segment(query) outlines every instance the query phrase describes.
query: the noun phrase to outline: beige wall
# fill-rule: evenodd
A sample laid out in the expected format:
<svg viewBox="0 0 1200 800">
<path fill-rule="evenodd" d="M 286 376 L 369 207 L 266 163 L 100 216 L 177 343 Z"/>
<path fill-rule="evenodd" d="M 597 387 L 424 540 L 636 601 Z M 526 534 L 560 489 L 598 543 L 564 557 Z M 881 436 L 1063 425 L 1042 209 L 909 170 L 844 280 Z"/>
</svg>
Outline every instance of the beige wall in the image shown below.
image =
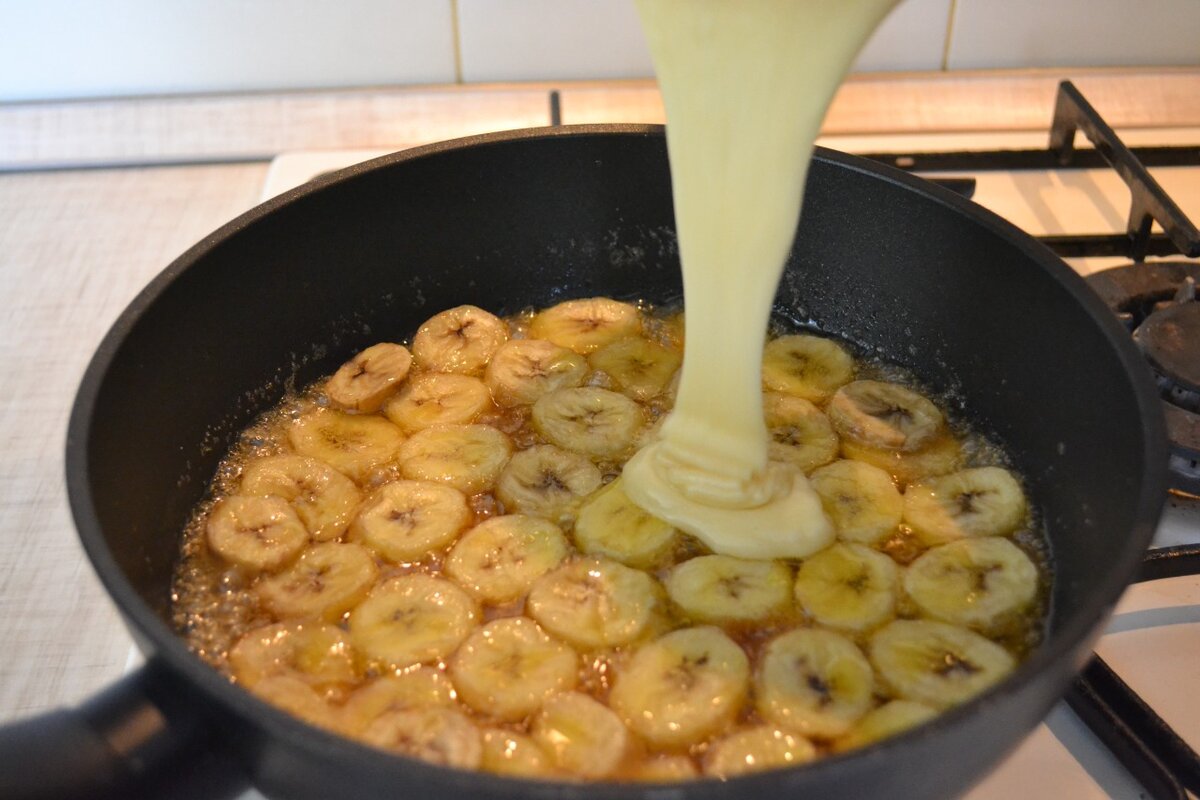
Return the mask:
<svg viewBox="0 0 1200 800">
<path fill-rule="evenodd" d="M 631 0 L 0 0 L 0 101 L 181 93 L 454 82 L 644 77 L 652 72 Z M 1200 65 L 1200 0 L 904 0 L 861 54 L 857 70 L 892 71 L 1038 66 Z"/>
</svg>

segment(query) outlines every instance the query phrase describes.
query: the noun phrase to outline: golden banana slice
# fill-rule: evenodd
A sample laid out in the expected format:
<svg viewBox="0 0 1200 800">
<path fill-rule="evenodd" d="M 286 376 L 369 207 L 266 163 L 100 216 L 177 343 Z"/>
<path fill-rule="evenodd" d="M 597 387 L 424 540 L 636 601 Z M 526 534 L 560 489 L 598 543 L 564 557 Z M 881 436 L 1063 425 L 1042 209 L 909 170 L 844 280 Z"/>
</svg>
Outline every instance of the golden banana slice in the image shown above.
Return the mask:
<svg viewBox="0 0 1200 800">
<path fill-rule="evenodd" d="M 344 532 L 354 516 L 362 497 L 353 481 L 323 462 L 297 455 L 277 455 L 251 461 L 245 468 L 239 493 L 255 496 L 277 496 L 287 500 L 316 541 L 326 541 L 337 538 Z"/>
<path fill-rule="evenodd" d="M 962 468 L 963 455 L 960 444 L 947 430 L 943 432 L 918 450 L 909 452 L 868 446 L 846 439 L 841 441 L 841 453 L 847 459 L 866 463 L 886 471 L 902 484 L 909 484 L 927 477 L 943 475 Z"/>
<path fill-rule="evenodd" d="M 210 515 L 206 525 L 206 536 L 209 547 L 224 560 L 253 571 L 276 570 L 294 559 L 309 541 L 309 532 L 292 507 L 282 497 L 256 497 L 233 495 L 218 502 Z"/>
<path fill-rule="evenodd" d="M 507 512 L 541 517 L 559 524 L 572 522 L 583 499 L 601 486 L 602 475 L 599 469 L 584 456 L 549 445 L 538 445 L 516 453 L 508 463 L 497 482 L 495 494 L 504 505 Z"/>
<path fill-rule="evenodd" d="M 465 375 L 440 373 L 423 373 L 410 379 L 401 391 L 383 405 L 383 414 L 410 435 L 436 425 L 466 425 L 472 423 L 483 413 L 493 407 L 487 386 L 477 378 Z"/>
<path fill-rule="evenodd" d="M 478 623 L 479 611 L 474 602 L 465 592 L 449 581 L 420 574 L 410 574 L 391 579 L 377 586 L 364 601 L 351 612 L 348 620 L 351 640 L 357 650 L 368 658 L 392 669 L 401 669 L 446 658 L 464 641 Z"/>
<path fill-rule="evenodd" d="M 768 342 L 764 348 L 762 371 L 764 389 L 789 394 L 814 402 L 823 402 L 840 387 L 853 379 L 854 365 L 851 355 L 833 340 L 811 335 L 798 334 L 779 337 Z"/>
<path fill-rule="evenodd" d="M 937 714 L 936 709 L 924 704 L 906 700 L 894 700 L 869 712 L 846 734 L 833 742 L 833 752 L 843 752 L 861 747 L 891 737 L 931 719 Z"/>
<path fill-rule="evenodd" d="M 659 587 L 651 576 L 607 559 L 592 557 L 583 557 L 560 567 L 537 580 L 531 589 L 526 602 L 526 612 L 553 634 L 577 647 L 589 650 L 619 646 L 633 641 L 647 631 L 659 610 Z"/>
<path fill-rule="evenodd" d="M 469 425 L 437 425 L 415 433 L 400 449 L 401 471 L 405 478 L 443 483 L 469 495 L 480 493 L 491 489 L 507 463 L 512 450 L 512 443 L 504 433 L 489 425 L 473 424 Z"/>
<path fill-rule="evenodd" d="M 943 709 L 964 702 L 999 682 L 1015 668 L 1015 658 L 1000 645 L 968 629 L 944 623 L 925 620 L 895 620 L 874 633 L 869 644 L 870 659 L 884 684 L 900 697 Z"/>
<path fill-rule="evenodd" d="M 905 571 L 903 588 L 927 617 L 987 632 L 999 629 L 1030 607 L 1036 598 L 1039 578 L 1037 567 L 1023 551 L 1006 539 L 996 536 L 960 540 L 932 548 L 914 561 Z"/>
<path fill-rule="evenodd" d="M 355 689 L 341 708 L 342 728 L 352 735 L 360 735 L 378 718 L 391 711 L 436 707 L 454 707 L 456 695 L 452 683 L 446 674 L 434 667 L 421 666 L 396 675 L 385 675 Z"/>
<path fill-rule="evenodd" d="M 489 772 L 517 777 L 538 778 L 548 778 L 553 772 L 549 756 L 532 738 L 523 734 L 497 728 L 484 728 L 482 732 L 483 751 L 481 768 Z"/>
<path fill-rule="evenodd" d="M 299 454 L 327 463 L 360 484 L 367 482 L 375 470 L 388 464 L 396 458 L 404 441 L 404 435 L 397 426 L 377 416 L 356 416 L 329 409 L 317 408 L 303 415 L 288 428 L 287 435 L 290 443 Z"/>
<path fill-rule="evenodd" d="M 328 542 L 309 547 L 292 566 L 277 575 L 261 579 L 254 588 L 264 606 L 279 618 L 318 618 L 333 622 L 359 602 L 375 583 L 378 573 L 374 559 L 369 550 L 357 544 Z"/>
<path fill-rule="evenodd" d="M 609 343 L 594 352 L 587 358 L 593 369 L 601 371 L 608 375 L 621 392 L 638 401 L 647 401 L 661 394 L 679 368 L 682 360 L 682 353 L 667 348 L 641 337 L 629 337 Z"/>
<path fill-rule="evenodd" d="M 656 755 L 637 762 L 627 774 L 630 779 L 641 782 L 666 784 L 692 780 L 700 777 L 700 772 L 691 758 L 685 755 Z"/>
<path fill-rule="evenodd" d="M 870 630 L 894 617 L 897 596 L 898 572 L 895 562 L 888 556 L 860 544 L 838 543 L 804 560 L 798 569 L 795 582 L 795 598 L 813 620 L 828 627 L 855 632 Z"/>
<path fill-rule="evenodd" d="M 839 441 L 827 417 L 812 402 L 796 396 L 774 392 L 764 393 L 764 414 L 771 440 L 769 447 L 769 458 L 773 461 L 791 463 L 806 473 L 835 459 L 838 453 Z"/>
<path fill-rule="evenodd" d="M 308 683 L 291 675 L 274 675 L 266 678 L 251 687 L 251 692 L 262 700 L 283 711 L 312 725 L 336 732 L 340 732 L 340 721 L 335 709 L 318 694 Z"/>
<path fill-rule="evenodd" d="M 844 734 L 871 708 L 874 689 L 874 679 L 871 665 L 856 644 L 840 634 L 820 629 L 797 629 L 777 637 L 768 644 L 763 654 L 755 682 L 756 708 L 764 719 L 811 737 L 832 738 Z"/>
<path fill-rule="evenodd" d="M 434 764 L 462 769 L 477 769 L 482 763 L 482 742 L 480 732 L 470 720 L 460 712 L 452 709 L 436 707 L 432 708 L 393 711 L 383 714 L 364 730 L 361 736 L 363 741 L 381 749 L 419 759 Z"/>
<path fill-rule="evenodd" d="M 537 710 L 550 695 L 575 687 L 578 674 L 578 658 L 574 650 L 546 634 L 534 621 L 523 617 L 509 617 L 494 620 L 470 635 L 454 655 L 449 665 L 449 672 L 460 697 L 466 704 L 483 714 L 505 721 L 518 721 Z"/>
<path fill-rule="evenodd" d="M 360 676 L 348 637 L 340 628 L 327 623 L 315 621 L 294 621 L 267 625 L 248 632 L 230 649 L 228 659 L 236 681 L 250 688 L 269 677 L 277 675 L 290 675 L 316 687 L 354 683 Z"/>
<path fill-rule="evenodd" d="M 617 672 L 609 703 L 630 729 L 653 746 L 667 748 L 684 747 L 701 742 L 731 723 L 742 709 L 747 694 L 750 671 L 749 660 L 741 648 L 719 629 L 712 627 L 696 627 L 673 631 L 634 652 L 627 665 Z"/>
<path fill-rule="evenodd" d="M 624 395 L 597 387 L 581 387 L 570 389 L 560 389 L 543 396 L 533 405 L 532 422 L 535 429 L 550 442 L 559 447 L 593 457 L 610 458 L 630 451 L 645 423 L 645 416 L 641 406 Z"/>
<path fill-rule="evenodd" d="M 515 601 L 527 594 L 534 581 L 559 565 L 570 554 L 567 540 L 559 527 L 546 519 L 522 515 L 505 515 L 487 519 L 466 533 L 451 551 L 445 563 L 445 573 L 482 603 L 500 605 Z"/>
<path fill-rule="evenodd" d="M 548 699 L 532 723 L 531 737 L 548 754 L 556 767 L 568 773 L 591 779 L 602 778 L 612 774 L 623 761 L 630 746 L 628 731 L 617 715 L 607 707 L 587 695 L 575 692 L 565 692 Z"/>
<path fill-rule="evenodd" d="M 792 571 L 782 562 L 744 559 L 721 555 L 708 555 L 691 559 L 671 568 L 663 582 L 672 601 L 693 621 L 709 623 L 741 623 L 770 620 L 785 616 L 792 610 Z"/>
<path fill-rule="evenodd" d="M 431 371 L 471 375 L 482 372 L 488 362 L 503 343 L 509 340 L 509 326 L 493 314 L 471 305 L 463 305 L 440 313 L 426 321 L 419 329 L 413 340 L 413 355 L 419 365 Z"/>
<path fill-rule="evenodd" d="M 395 392 L 408 374 L 412 360 L 410 352 L 403 345 L 385 342 L 374 345 L 361 352 L 338 369 L 325 385 L 324 390 L 331 402 L 344 409 L 366 413 L 376 413 L 387 398 Z"/>
<path fill-rule="evenodd" d="M 816 747 L 803 736 L 769 725 L 760 725 L 733 733 L 714 742 L 704 757 L 704 770 L 706 774 L 725 779 L 748 773 L 794 766 L 816 759 Z"/>
<path fill-rule="evenodd" d="M 486 367 L 484 380 L 496 404 L 505 407 L 531 405 L 544 395 L 552 391 L 580 386 L 588 374 L 588 363 L 583 357 L 569 349 L 542 339 L 510 340 L 498 350 Z"/>
<path fill-rule="evenodd" d="M 575 542 L 584 554 L 604 556 L 638 569 L 649 569 L 658 565 L 674 551 L 678 537 L 677 531 L 667 523 L 654 517 L 634 504 L 623 491 L 621 477 L 612 482 L 587 498 L 580 510 L 573 533 Z"/>
<path fill-rule="evenodd" d="M 882 469 L 860 461 L 840 460 L 816 470 L 810 475 L 810 483 L 821 498 L 823 508 L 834 524 L 839 538 L 845 541 L 867 544 L 876 544 L 886 540 L 895 533 L 902 519 L 904 500 L 889 474 Z"/>
<path fill-rule="evenodd" d="M 945 424 L 944 417 L 935 405 L 920 394 L 898 384 L 868 380 L 858 380 L 841 387 L 834 395 L 828 407 L 829 418 L 837 432 L 844 438 L 869 447 L 909 452 L 918 450 L 941 433 Z"/>
<path fill-rule="evenodd" d="M 983 467 L 964 470 L 909 486 L 904 494 L 904 521 L 924 544 L 933 545 L 968 537 L 1009 535 L 1025 522 L 1027 510 L 1024 494 L 1018 482 L 1008 470 L 998 467 Z"/>
<path fill-rule="evenodd" d="M 543 339 L 581 354 L 588 354 L 613 341 L 640 333 L 642 329 L 641 313 L 635 306 L 606 298 L 600 297 L 567 301 L 540 312 L 532 319 L 529 330 L 530 338 Z"/>
<path fill-rule="evenodd" d="M 351 526 L 352 536 L 392 562 L 401 563 L 419 560 L 450 544 L 471 521 L 473 516 L 464 494 L 451 486 L 425 481 L 404 480 L 386 484 L 375 492 L 365 503 Z"/>
</svg>

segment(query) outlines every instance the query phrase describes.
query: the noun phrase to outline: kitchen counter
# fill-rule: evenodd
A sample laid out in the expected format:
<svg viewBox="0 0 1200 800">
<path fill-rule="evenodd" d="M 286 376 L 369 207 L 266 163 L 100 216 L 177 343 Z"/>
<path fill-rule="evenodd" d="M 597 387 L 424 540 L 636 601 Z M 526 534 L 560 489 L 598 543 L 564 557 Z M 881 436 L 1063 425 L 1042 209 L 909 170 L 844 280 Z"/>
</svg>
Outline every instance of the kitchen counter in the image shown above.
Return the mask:
<svg viewBox="0 0 1200 800">
<path fill-rule="evenodd" d="M 489 130 L 548 124 L 548 90 L 561 89 L 564 122 L 661 121 L 661 104 L 651 82 L 390 89 L 0 106 L 0 215 L 0 370 L 6 387 L 0 399 L 0 641 L 0 722 L 80 700 L 120 675 L 131 646 L 77 542 L 66 504 L 62 459 L 67 417 L 76 386 L 97 343 L 123 308 L 156 273 L 200 237 L 257 203 L 271 155 L 290 149 L 403 146 Z M 1047 72 L 886 75 L 853 79 L 844 87 L 827 121 L 826 132 L 839 134 L 963 130 L 1044 130 L 1061 71 Z M 1153 71 L 1111 70 L 1069 75 L 1118 128 L 1200 126 L 1200 69 Z"/>
</svg>

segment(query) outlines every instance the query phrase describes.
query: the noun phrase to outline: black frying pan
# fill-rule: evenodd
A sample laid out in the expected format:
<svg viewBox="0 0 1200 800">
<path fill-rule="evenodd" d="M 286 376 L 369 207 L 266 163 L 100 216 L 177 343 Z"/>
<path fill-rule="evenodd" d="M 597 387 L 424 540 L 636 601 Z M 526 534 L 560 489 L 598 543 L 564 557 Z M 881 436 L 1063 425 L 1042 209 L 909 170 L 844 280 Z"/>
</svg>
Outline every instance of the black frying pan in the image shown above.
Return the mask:
<svg viewBox="0 0 1200 800">
<path fill-rule="evenodd" d="M 820 150 L 812 167 L 803 221 L 776 303 L 779 316 L 834 334 L 910 368 L 931 387 L 952 392 L 972 422 L 1002 443 L 1012 455 L 1050 532 L 1055 575 L 1048 634 L 1031 658 L 997 688 L 915 731 L 851 754 L 804 767 L 721 782 L 704 780 L 669 791 L 636 785 L 539 783 L 447 770 L 378 752 L 309 727 L 247 695 L 192 655 L 169 625 L 169 591 L 180 531 L 237 431 L 295 386 L 330 372 L 356 350 L 380 340 L 406 339 L 431 313 L 466 302 L 503 314 L 594 293 L 664 302 L 680 294 L 664 138 L 658 127 L 604 126 L 488 135 L 401 153 L 351 168 L 284 195 L 236 219 L 180 257 L 132 303 L 102 343 L 83 380 L 70 423 L 67 454 L 68 489 L 83 544 L 149 661 L 148 666 L 87 705 L 0 731 L 0 797 L 220 797 L 248 781 L 276 798 L 417 797 L 551 798 L 942 797 L 960 793 L 1020 741 L 1064 691 L 1150 540 L 1164 495 L 1165 448 L 1159 400 L 1135 349 L 1106 309 L 1062 262 L 1008 224 L 943 189 L 852 157 Z"/>
</svg>

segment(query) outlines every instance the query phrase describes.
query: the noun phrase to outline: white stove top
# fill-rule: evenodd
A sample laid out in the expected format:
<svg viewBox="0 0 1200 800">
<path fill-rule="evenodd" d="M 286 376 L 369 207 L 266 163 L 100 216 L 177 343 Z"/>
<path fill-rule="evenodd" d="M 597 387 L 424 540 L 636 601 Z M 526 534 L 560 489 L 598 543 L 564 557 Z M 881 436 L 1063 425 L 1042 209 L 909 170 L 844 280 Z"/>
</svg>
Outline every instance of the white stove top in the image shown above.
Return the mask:
<svg viewBox="0 0 1200 800">
<path fill-rule="evenodd" d="M 1195 749 L 1200 750 L 1200 638 L 1200 577 L 1183 577 L 1129 588 L 1096 651 Z M 1043 723 L 995 770 L 966 795 L 967 800 L 1066 798 L 1073 800 L 1134 800 L 1147 794 L 1063 703 L 1058 703 Z M 1129 203 L 1128 191 L 1110 170 L 1073 170 L 1069 172 L 970 173 L 978 183 L 973 199 L 1033 234 L 1109 233 L 1123 230 Z M 850 152 L 942 152 L 954 150 L 1045 147 L 1046 133 L 1018 132 L 994 134 L 929 134 L 894 137 L 825 137 L 819 144 Z M 323 173 L 385 154 L 382 149 L 288 153 L 274 159 L 263 190 L 264 201 Z M 1156 535 L 1154 546 L 1200 543 L 1200 502 L 1171 501 Z M 1152 173 L 1193 220 L 1200 220 L 1200 171 L 1199 167 L 1152 169 Z M 1200 129 L 1121 131 L 1128 145 L 1200 143 Z M 1071 259 L 1072 266 L 1084 275 L 1120 263 L 1123 259 Z M 258 800 L 262 795 L 249 791 L 240 800 Z M 1086 144 L 1081 134 L 1077 146 Z"/>
</svg>

